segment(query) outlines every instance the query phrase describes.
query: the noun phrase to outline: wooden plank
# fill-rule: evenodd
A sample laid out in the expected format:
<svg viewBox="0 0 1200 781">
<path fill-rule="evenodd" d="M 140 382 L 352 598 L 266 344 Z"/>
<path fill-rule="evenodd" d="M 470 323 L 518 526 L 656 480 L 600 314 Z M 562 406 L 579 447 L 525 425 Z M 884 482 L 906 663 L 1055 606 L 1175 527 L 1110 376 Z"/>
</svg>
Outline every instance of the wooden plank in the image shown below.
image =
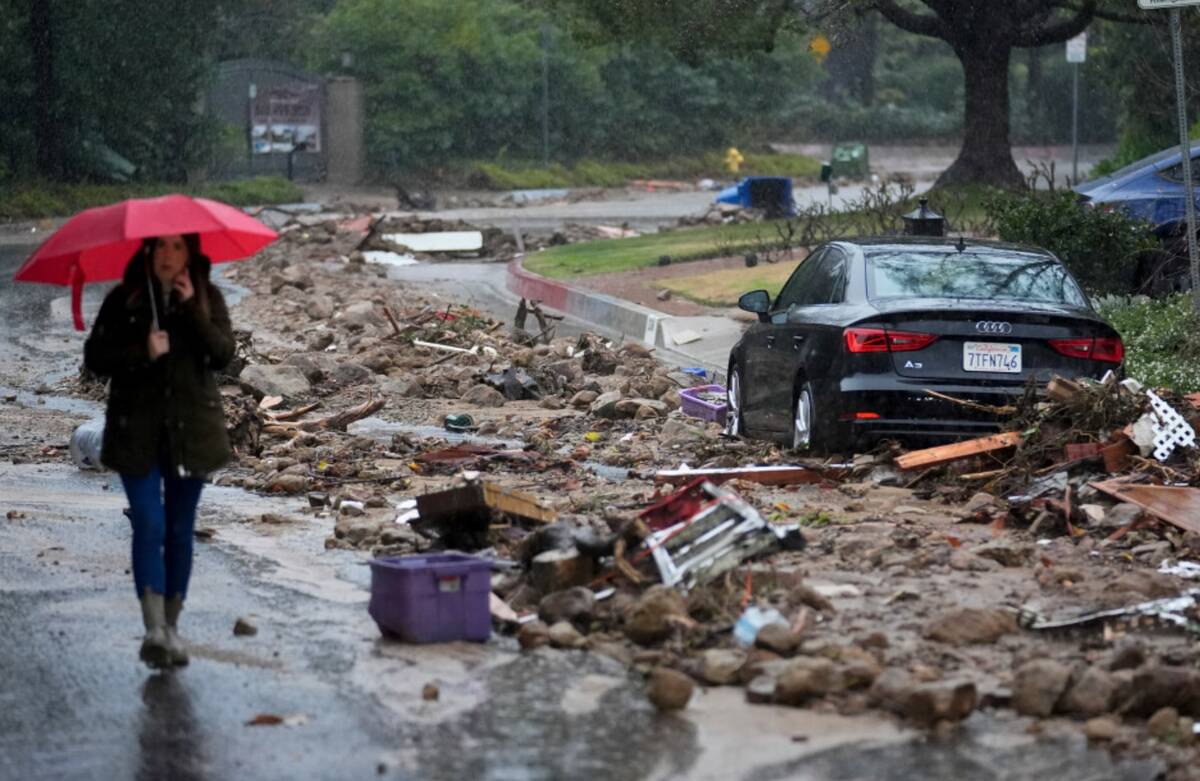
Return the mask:
<svg viewBox="0 0 1200 781">
<path fill-rule="evenodd" d="M 1158 518 L 1186 531 L 1200 533 L 1200 489 L 1192 487 L 1164 486 L 1141 484 L 1136 485 L 1114 481 L 1090 483 L 1095 488 L 1119 500 L 1132 503 Z"/>
<path fill-rule="evenodd" d="M 896 466 L 903 471 L 907 471 L 941 465 L 955 461 L 1016 446 L 1022 441 L 1022 435 L 1018 432 L 1009 432 L 1001 434 L 994 435 L 911 452 L 895 458 Z"/>
<path fill-rule="evenodd" d="M 1046 388 L 1046 394 L 1050 399 L 1061 402 L 1069 401 L 1082 393 L 1083 389 L 1081 385 L 1075 381 L 1056 376 L 1051 379 Z"/>
</svg>

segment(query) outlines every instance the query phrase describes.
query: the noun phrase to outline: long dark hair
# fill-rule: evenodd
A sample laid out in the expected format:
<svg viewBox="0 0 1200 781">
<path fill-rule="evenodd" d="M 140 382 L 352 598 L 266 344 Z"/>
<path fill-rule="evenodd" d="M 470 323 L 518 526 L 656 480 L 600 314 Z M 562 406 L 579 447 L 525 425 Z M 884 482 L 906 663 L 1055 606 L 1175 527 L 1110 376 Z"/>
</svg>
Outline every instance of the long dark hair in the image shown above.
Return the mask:
<svg viewBox="0 0 1200 781">
<path fill-rule="evenodd" d="M 158 237 L 143 238 L 142 243 L 130 258 L 123 275 L 123 284 L 127 293 L 127 304 L 132 305 L 145 295 L 148 281 L 154 288 L 154 295 L 162 298 L 161 284 L 153 271 L 153 259 L 155 247 Z M 199 310 L 206 319 L 209 315 L 208 279 L 212 261 L 201 251 L 200 237 L 198 233 L 188 233 L 182 235 L 188 253 L 187 270 L 193 284 L 195 298 Z"/>
</svg>

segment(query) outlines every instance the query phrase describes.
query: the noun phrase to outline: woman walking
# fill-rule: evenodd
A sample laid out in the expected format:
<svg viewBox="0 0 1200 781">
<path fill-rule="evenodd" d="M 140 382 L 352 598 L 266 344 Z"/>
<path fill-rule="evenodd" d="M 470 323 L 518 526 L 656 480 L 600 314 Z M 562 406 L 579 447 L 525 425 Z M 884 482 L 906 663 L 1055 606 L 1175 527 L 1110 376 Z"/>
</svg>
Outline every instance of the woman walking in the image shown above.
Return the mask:
<svg viewBox="0 0 1200 781">
<path fill-rule="evenodd" d="M 132 525 L 132 570 L 146 631 L 139 658 L 154 669 L 188 664 L 188 656 L 177 630 L 191 572 L 193 531 L 196 509 L 205 477 L 229 461 L 230 448 L 214 373 L 229 363 L 235 347 L 227 309 L 219 290 L 209 282 L 210 260 L 200 252 L 199 235 L 185 234 L 146 239 L 127 264 L 122 282 L 107 295 L 85 347 L 85 366 L 110 380 L 101 463 L 119 473 L 130 505 Z"/>
</svg>

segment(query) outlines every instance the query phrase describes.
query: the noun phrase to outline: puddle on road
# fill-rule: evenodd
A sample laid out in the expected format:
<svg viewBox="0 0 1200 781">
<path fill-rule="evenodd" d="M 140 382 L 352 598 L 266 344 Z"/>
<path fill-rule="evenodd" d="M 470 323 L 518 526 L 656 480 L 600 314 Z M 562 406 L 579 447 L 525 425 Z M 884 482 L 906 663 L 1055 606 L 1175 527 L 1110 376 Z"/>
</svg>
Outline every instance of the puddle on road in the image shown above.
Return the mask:
<svg viewBox="0 0 1200 781">
<path fill-rule="evenodd" d="M 16 396 L 16 402 L 11 402 L 33 409 L 47 409 L 91 417 L 103 414 L 104 410 L 104 403 L 98 401 L 46 394 L 40 394 L 0 385 L 0 396 Z M 55 382 L 70 372 L 65 372 L 56 377 L 47 374 L 46 383 Z"/>
</svg>

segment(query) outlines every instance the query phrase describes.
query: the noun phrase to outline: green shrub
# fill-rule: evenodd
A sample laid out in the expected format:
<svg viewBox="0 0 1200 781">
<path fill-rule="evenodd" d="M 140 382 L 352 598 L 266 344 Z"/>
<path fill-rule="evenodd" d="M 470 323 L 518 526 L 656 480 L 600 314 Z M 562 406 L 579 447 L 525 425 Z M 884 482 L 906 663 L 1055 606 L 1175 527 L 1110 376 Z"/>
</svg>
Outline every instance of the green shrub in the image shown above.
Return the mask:
<svg viewBox="0 0 1200 781">
<path fill-rule="evenodd" d="M 1090 294 L 1129 292 L 1133 287 L 1139 253 L 1159 246 L 1148 223 L 1130 218 L 1122 212 L 1101 210 L 1082 205 L 1072 191 L 1035 191 L 1020 193 L 996 193 L 987 203 L 988 216 L 994 221 L 1000 239 L 1044 248 L 1055 253 Z"/>
<path fill-rule="evenodd" d="M 1178 294 L 1166 299 L 1152 299 L 1145 297 L 1108 296 L 1097 300 L 1098 311 L 1121 333 L 1126 349 L 1126 370 L 1128 375 L 1151 387 L 1166 387 L 1180 393 L 1200 392 L 1200 317 L 1194 311 L 1190 294 Z"/>
<path fill-rule="evenodd" d="M 39 219 L 49 217 L 66 217 L 88 208 L 114 203 L 124 199 L 151 197 L 174 192 L 182 192 L 225 202 L 237 206 L 294 202 L 303 199 L 303 191 L 296 185 L 281 177 L 259 177 L 252 179 L 210 183 L 189 187 L 165 183 L 153 183 L 90 185 L 77 185 L 43 182 L 23 182 L 0 190 L 0 220 Z"/>
</svg>

